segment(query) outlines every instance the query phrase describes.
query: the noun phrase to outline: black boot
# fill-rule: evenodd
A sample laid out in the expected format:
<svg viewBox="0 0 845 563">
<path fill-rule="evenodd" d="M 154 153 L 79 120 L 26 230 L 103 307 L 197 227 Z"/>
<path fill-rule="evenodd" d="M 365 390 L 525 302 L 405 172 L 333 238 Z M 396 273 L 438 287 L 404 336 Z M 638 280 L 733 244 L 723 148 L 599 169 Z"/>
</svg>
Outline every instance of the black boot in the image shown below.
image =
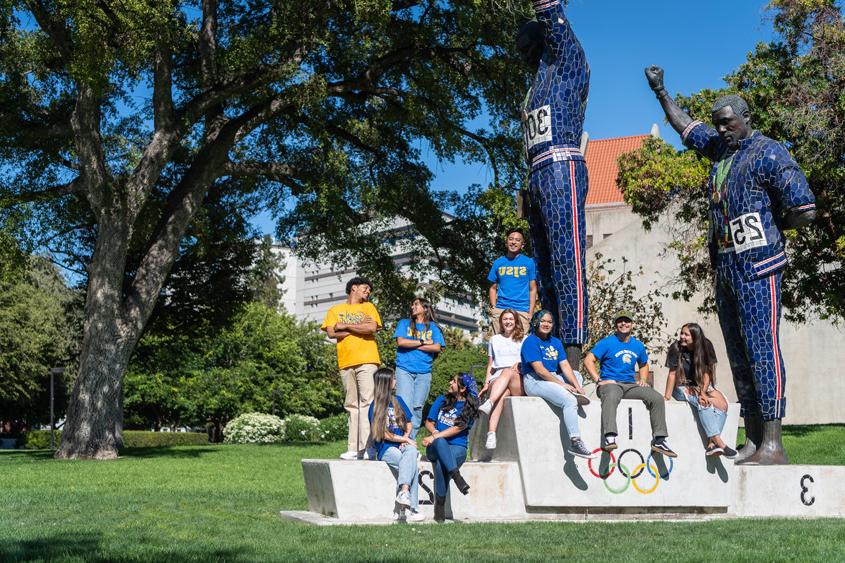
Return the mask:
<svg viewBox="0 0 845 563">
<path fill-rule="evenodd" d="M 745 444 L 738 448 L 738 453 L 735 459 L 735 463 L 740 463 L 749 458 L 756 452 L 763 439 L 763 421 L 760 415 L 744 416 L 744 420 L 746 439 Z"/>
<path fill-rule="evenodd" d="M 446 497 L 435 495 L 434 514 L 434 518 L 435 522 L 441 523 L 445 521 L 445 505 Z"/>
<path fill-rule="evenodd" d="M 464 479 L 460 473 L 459 469 L 457 468 L 450 472 L 450 476 L 460 492 L 464 495 L 468 494 L 470 487 L 468 483 Z"/>
<path fill-rule="evenodd" d="M 749 465 L 784 465 L 788 463 L 787 457 L 782 444 L 781 428 L 781 420 L 777 419 L 763 422 L 763 435 L 762 442 L 757 448 L 755 453 L 749 457 L 744 459 L 740 464 Z"/>
<path fill-rule="evenodd" d="M 567 360 L 573 370 L 580 372 L 581 361 L 582 357 L 582 344 L 565 344 L 565 351 L 567 358 Z"/>
</svg>

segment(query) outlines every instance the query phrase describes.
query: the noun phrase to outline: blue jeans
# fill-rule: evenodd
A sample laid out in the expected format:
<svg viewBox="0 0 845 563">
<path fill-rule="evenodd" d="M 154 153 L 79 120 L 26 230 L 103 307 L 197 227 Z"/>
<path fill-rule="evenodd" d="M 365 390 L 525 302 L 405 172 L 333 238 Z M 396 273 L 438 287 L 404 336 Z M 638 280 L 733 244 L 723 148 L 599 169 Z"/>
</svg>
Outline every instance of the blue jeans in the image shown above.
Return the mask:
<svg viewBox="0 0 845 563">
<path fill-rule="evenodd" d="M 676 400 L 688 402 L 697 414 L 703 428 L 708 438 L 720 435 L 725 425 L 727 413 L 712 406 L 705 407 L 701 406 L 698 400 L 698 395 L 693 392 L 688 388 L 677 386 L 673 390 L 672 395 Z M 688 395 L 684 394 L 684 389 L 688 391 Z"/>
<path fill-rule="evenodd" d="M 450 476 L 451 472 L 462 465 L 466 458 L 467 448 L 464 446 L 449 444 L 446 439 L 441 438 L 437 438 L 426 448 L 426 455 L 431 462 L 434 470 L 435 492 L 437 496 L 443 497 L 447 496 Z"/>
<path fill-rule="evenodd" d="M 391 468 L 397 472 L 397 491 L 404 485 L 409 485 L 410 489 L 411 503 L 411 509 L 416 511 L 418 506 L 418 459 L 419 455 L 416 447 L 406 446 L 404 448 L 392 447 L 387 448 L 383 454 L 381 460 L 388 464 Z"/>
<path fill-rule="evenodd" d="M 523 385 L 526 395 L 540 397 L 562 410 L 562 418 L 570 438 L 580 437 L 577 409 L 577 401 L 574 395 L 559 385 L 532 375 L 526 375 L 523 379 Z M 579 384 L 583 384 L 583 379 L 580 373 L 576 371 L 574 373 Z M 556 378 L 563 382 L 566 382 L 560 374 L 555 374 Z"/>
<path fill-rule="evenodd" d="M 425 373 L 411 373 L 401 368 L 397 367 L 395 371 L 396 381 L 396 394 L 411 408 L 413 416 L 413 428 L 410 437 L 415 438 L 422 422 L 423 408 L 427 399 L 430 389 L 432 376 L 431 372 Z"/>
</svg>

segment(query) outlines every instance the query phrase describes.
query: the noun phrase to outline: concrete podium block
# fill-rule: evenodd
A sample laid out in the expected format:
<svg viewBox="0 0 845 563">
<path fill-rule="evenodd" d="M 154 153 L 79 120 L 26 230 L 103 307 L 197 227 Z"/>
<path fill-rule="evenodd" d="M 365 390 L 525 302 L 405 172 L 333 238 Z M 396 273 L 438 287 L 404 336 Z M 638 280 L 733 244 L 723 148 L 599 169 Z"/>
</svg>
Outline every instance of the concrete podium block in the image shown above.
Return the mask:
<svg viewBox="0 0 845 563">
<path fill-rule="evenodd" d="M 375 461 L 356 461 L 304 459 L 302 464 L 310 511 L 350 523 L 379 522 L 391 521 L 395 502 L 396 478 L 386 463 Z M 478 521 L 525 519 L 526 513 L 521 481 L 517 464 L 512 462 L 478 463 L 466 462 L 460 471 L 472 489 L 465 497 L 451 483 L 446 505 L 446 517 Z M 419 489 L 420 510 L 429 520 L 433 518 L 434 486 L 431 462 L 420 462 Z"/>
<path fill-rule="evenodd" d="M 842 484 L 845 480 L 845 466 L 821 466 L 799 465 L 773 466 L 740 466 L 735 469 L 733 500 L 730 513 L 739 517 L 803 517 L 807 518 L 830 517 L 845 517 L 845 488 Z"/>
<path fill-rule="evenodd" d="M 651 430 L 648 413 L 642 401 L 622 400 L 617 411 L 618 437 L 619 448 L 611 456 L 603 453 L 591 463 L 566 452 L 569 438 L 560 418 L 560 411 L 538 397 L 506 398 L 497 434 L 498 448 L 491 452 L 484 448 L 487 418 L 483 417 L 477 422 L 472 447 L 473 459 L 517 462 L 521 473 L 527 512 L 574 511 L 588 509 L 670 509 L 677 511 L 726 512 L 731 505 L 733 462 L 723 458 L 707 458 L 704 454 L 705 437 L 690 406 L 680 402 L 667 402 L 666 413 L 669 441 L 679 457 L 674 460 L 650 452 Z M 600 401 L 594 398 L 592 403 L 579 410 L 581 435 L 588 447 L 594 449 L 600 447 Z M 722 438 L 734 448 L 739 410 L 738 404 L 731 404 Z M 613 458 L 627 469 L 624 473 L 611 464 Z"/>
</svg>

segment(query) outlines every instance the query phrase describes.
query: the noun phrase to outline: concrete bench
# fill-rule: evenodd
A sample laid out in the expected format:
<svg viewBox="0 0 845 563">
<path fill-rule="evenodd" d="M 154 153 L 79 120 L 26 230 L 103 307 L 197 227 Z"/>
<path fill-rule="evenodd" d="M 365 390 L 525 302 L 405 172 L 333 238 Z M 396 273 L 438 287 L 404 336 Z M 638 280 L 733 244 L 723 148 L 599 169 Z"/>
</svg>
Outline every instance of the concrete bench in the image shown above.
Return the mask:
<svg viewBox="0 0 845 563">
<path fill-rule="evenodd" d="M 602 453 L 600 458 L 592 461 L 574 457 L 565 450 L 570 442 L 558 410 L 538 397 L 506 398 L 497 434 L 498 446 L 493 452 L 484 448 L 488 417 L 479 418 L 473 431 L 472 458 L 484 461 L 511 461 L 519 464 L 528 511 L 555 511 L 584 508 L 655 508 L 685 511 L 727 512 L 731 504 L 733 463 L 725 458 L 709 458 L 704 455 L 705 437 L 689 405 L 679 402 L 667 402 L 666 409 L 669 443 L 679 456 L 674 460 L 651 454 L 650 443 L 652 438 L 648 412 L 641 401 L 622 400 L 617 411 L 618 447 L 612 456 Z M 594 398 L 591 404 L 579 409 L 581 435 L 588 447 L 595 450 L 600 444 L 600 401 Z M 723 436 L 727 444 L 735 448 L 739 406 L 733 403 L 729 409 Z"/>
<path fill-rule="evenodd" d="M 394 507 L 396 481 L 393 473 L 386 463 L 375 461 L 356 461 L 303 459 L 302 466 L 311 511 L 321 515 L 337 518 L 340 522 L 382 522 L 391 520 Z M 447 517 L 476 521 L 517 520 L 525 518 L 525 504 L 522 492 L 522 485 L 517 464 L 512 462 L 472 463 L 467 461 L 460 470 L 471 489 L 468 495 L 463 495 L 451 484 L 446 506 Z M 420 509 L 429 519 L 433 519 L 434 486 L 431 462 L 420 462 L 419 491 Z"/>
</svg>

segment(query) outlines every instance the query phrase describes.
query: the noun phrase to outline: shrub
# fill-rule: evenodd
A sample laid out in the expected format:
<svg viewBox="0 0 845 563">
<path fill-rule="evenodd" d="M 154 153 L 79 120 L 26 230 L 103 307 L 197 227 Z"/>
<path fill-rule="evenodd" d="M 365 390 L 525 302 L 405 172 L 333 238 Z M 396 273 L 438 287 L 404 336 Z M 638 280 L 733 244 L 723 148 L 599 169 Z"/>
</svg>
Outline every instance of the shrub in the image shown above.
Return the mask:
<svg viewBox="0 0 845 563">
<path fill-rule="evenodd" d="M 224 443 L 243 444 L 262 444 L 279 443 L 284 440 L 286 424 L 278 417 L 273 415 L 260 413 L 245 413 L 237 417 L 228 423 L 223 430 L 224 438 Z"/>
<path fill-rule="evenodd" d="M 348 433 L 348 415 L 344 413 L 325 418 L 319 421 L 321 434 L 322 441 L 331 441 L 346 440 Z"/>
<path fill-rule="evenodd" d="M 322 435 L 320 421 L 314 417 L 297 414 L 290 414 L 284 421 L 284 442 L 318 442 L 324 439 Z"/>
<path fill-rule="evenodd" d="M 128 430 L 123 432 L 124 442 L 124 447 L 128 448 L 180 446 L 189 445 L 208 445 L 208 435 L 203 432 L 168 432 L 134 431 Z M 32 430 L 22 436 L 21 442 L 26 449 L 47 449 L 50 445 L 50 430 Z M 61 431 L 56 429 L 56 445 L 61 437 Z"/>
</svg>

